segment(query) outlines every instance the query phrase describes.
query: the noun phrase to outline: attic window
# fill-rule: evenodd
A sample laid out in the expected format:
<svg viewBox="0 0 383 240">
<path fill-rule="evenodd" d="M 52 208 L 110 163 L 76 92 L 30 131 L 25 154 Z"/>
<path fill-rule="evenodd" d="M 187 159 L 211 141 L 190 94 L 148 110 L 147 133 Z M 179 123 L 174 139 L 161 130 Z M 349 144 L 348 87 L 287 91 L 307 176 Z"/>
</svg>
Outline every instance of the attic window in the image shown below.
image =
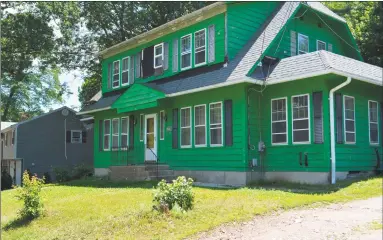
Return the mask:
<svg viewBox="0 0 383 240">
<path fill-rule="evenodd" d="M 191 67 L 191 34 L 184 36 L 181 39 L 181 70 L 183 70 L 187 69 Z"/>
<path fill-rule="evenodd" d="M 195 45 L 195 57 L 194 62 L 195 60 L 195 66 L 197 66 L 202 65 L 206 63 L 206 29 L 203 29 L 194 33 Z"/>
<path fill-rule="evenodd" d="M 154 46 L 154 68 L 158 68 L 162 67 L 163 61 L 163 43 L 161 43 L 159 44 Z"/>
<path fill-rule="evenodd" d="M 298 54 L 304 54 L 309 52 L 309 37 L 302 34 L 298 34 Z"/>
<path fill-rule="evenodd" d="M 129 84 L 129 67 L 130 57 L 127 57 L 122 60 L 122 85 L 126 85 Z"/>
<path fill-rule="evenodd" d="M 320 50 L 326 50 L 326 43 L 322 41 L 318 40 L 317 41 L 317 48 L 318 52 Z"/>
<path fill-rule="evenodd" d="M 120 61 L 117 61 L 113 62 L 113 78 L 112 87 L 115 88 L 119 87 L 119 65 Z"/>
</svg>

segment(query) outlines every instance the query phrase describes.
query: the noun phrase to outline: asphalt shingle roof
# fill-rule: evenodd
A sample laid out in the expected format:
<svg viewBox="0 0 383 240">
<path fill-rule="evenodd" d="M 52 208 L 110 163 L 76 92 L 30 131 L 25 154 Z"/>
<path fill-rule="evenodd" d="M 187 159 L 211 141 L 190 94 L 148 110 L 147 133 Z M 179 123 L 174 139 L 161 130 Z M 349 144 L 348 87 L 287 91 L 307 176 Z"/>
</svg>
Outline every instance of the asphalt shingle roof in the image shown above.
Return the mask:
<svg viewBox="0 0 383 240">
<path fill-rule="evenodd" d="M 122 94 L 116 94 L 114 95 L 100 98 L 96 103 L 86 106 L 80 111 L 82 112 L 86 112 L 99 109 L 103 109 L 111 106 L 121 95 Z"/>
</svg>

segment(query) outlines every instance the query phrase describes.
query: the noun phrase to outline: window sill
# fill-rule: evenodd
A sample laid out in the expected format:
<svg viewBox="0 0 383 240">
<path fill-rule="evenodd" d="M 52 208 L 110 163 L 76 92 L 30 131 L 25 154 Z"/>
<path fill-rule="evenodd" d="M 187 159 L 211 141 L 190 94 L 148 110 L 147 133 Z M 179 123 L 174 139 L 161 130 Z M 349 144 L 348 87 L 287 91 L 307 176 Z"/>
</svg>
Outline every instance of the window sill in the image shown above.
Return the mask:
<svg viewBox="0 0 383 240">
<path fill-rule="evenodd" d="M 310 145 L 313 143 L 309 142 L 293 142 L 292 145 Z"/>
<path fill-rule="evenodd" d="M 180 146 L 180 148 L 185 149 L 192 148 L 192 146 L 191 145 L 187 145 L 185 146 Z"/>
<path fill-rule="evenodd" d="M 179 71 L 183 71 L 188 70 L 192 68 L 192 66 L 188 67 L 179 69 L 181 70 Z"/>
<path fill-rule="evenodd" d="M 195 148 L 200 148 L 207 147 L 206 143 L 205 145 L 195 145 Z"/>
</svg>

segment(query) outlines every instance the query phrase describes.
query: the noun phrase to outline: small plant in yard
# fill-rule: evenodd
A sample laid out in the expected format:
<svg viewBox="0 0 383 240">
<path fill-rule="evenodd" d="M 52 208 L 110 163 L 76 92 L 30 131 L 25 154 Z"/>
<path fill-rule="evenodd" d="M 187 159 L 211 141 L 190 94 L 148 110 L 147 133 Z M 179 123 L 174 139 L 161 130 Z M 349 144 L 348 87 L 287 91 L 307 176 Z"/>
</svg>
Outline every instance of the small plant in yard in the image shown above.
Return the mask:
<svg viewBox="0 0 383 240">
<path fill-rule="evenodd" d="M 155 192 L 153 202 L 156 204 L 152 207 L 156 210 L 162 212 L 168 212 L 174 208 L 172 207 L 180 208 L 185 211 L 192 209 L 194 202 L 194 195 L 192 190 L 192 186 L 193 180 L 190 178 L 187 179 L 183 176 L 181 176 L 169 184 L 164 180 L 158 183 L 157 188 Z"/>
<path fill-rule="evenodd" d="M 44 183 L 47 184 L 52 183 L 51 177 L 49 173 L 50 172 L 45 172 L 43 175 Z"/>
<path fill-rule="evenodd" d="M 36 176 L 29 177 L 27 170 L 23 174 L 23 186 L 17 188 L 17 193 L 16 198 L 23 201 L 25 206 L 21 209 L 19 213 L 21 218 L 26 219 L 32 219 L 37 217 L 41 214 L 43 210 L 43 206 L 40 195 L 41 189 L 44 183 L 44 179 L 40 179 Z"/>
<path fill-rule="evenodd" d="M 72 171 L 72 174 L 71 179 L 80 179 L 84 177 L 89 177 L 93 175 L 93 169 L 91 167 L 87 166 L 84 164 L 77 164 L 79 165 L 75 165 Z"/>
<path fill-rule="evenodd" d="M 70 176 L 69 171 L 63 168 L 54 168 L 54 170 L 56 177 L 56 181 L 59 182 L 65 182 L 70 180 Z"/>
</svg>

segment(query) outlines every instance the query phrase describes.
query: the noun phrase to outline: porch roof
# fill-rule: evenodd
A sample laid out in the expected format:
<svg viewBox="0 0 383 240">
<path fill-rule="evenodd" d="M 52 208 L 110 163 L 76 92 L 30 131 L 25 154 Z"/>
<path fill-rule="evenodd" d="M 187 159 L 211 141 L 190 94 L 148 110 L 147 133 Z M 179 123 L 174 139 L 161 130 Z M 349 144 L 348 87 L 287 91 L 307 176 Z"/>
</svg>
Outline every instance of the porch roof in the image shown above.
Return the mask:
<svg viewBox="0 0 383 240">
<path fill-rule="evenodd" d="M 151 88 L 143 84 L 136 83 L 128 89 L 112 104 L 111 108 L 117 110 L 117 113 L 128 112 L 150 108 L 158 106 L 158 100 L 165 97 L 165 93 L 161 91 Z"/>
</svg>

